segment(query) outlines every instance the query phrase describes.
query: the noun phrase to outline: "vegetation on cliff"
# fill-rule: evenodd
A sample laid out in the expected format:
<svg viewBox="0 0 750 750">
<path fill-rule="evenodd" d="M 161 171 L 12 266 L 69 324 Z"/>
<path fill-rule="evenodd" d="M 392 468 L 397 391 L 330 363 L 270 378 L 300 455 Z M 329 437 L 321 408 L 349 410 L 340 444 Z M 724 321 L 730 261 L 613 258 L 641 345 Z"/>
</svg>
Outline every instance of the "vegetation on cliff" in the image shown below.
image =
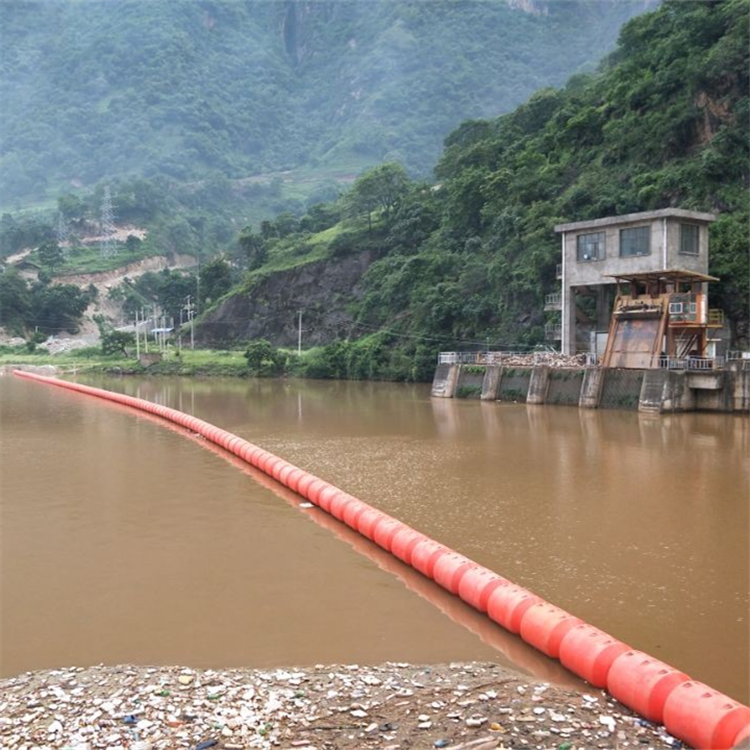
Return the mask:
<svg viewBox="0 0 750 750">
<path fill-rule="evenodd" d="M 543 342 L 543 294 L 555 289 L 555 267 L 559 260 L 559 243 L 551 228 L 557 223 L 673 206 L 718 212 L 719 218 L 711 230 L 711 272 L 723 279 L 713 287 L 712 299 L 730 315 L 737 339 L 748 340 L 748 187 L 750 183 L 748 152 L 748 3 L 744 0 L 686 3 L 668 0 L 657 11 L 635 18 L 624 27 L 617 48 L 597 75 L 575 75 L 562 90 L 542 89 L 512 113 L 491 121 L 467 120 L 445 140 L 445 151 L 436 168 L 437 186 L 409 183 L 389 212 L 381 211 L 371 231 L 358 230 L 376 256 L 363 276 L 361 294 L 350 297 L 347 310 L 352 318 L 347 340 L 328 346 L 329 367 L 320 367 L 317 372 L 339 377 L 425 377 L 423 366 L 438 349 L 470 345 L 533 345 Z M 301 230 L 285 237 L 285 253 L 321 262 L 305 255 L 310 236 Z M 262 295 L 257 279 L 273 267 L 273 251 L 255 273 L 256 282 L 237 294 Z M 347 206 L 342 202 L 328 212 L 332 219 Z M 329 232 L 346 233 L 346 219 Z M 324 262 L 337 263 L 331 252 Z M 348 251 L 358 251 L 354 241 Z"/>
</svg>

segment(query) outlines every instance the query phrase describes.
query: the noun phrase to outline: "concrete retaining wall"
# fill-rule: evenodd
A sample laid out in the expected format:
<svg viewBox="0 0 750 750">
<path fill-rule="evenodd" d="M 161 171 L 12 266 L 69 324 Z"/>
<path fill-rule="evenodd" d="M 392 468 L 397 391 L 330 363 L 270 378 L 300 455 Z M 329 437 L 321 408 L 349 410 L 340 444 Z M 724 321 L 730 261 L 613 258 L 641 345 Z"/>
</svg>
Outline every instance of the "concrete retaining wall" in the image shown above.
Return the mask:
<svg viewBox="0 0 750 750">
<path fill-rule="evenodd" d="M 606 408 L 625 409 L 657 414 L 691 411 L 750 412 L 750 360 L 737 360 L 729 363 L 725 370 L 700 372 L 679 370 L 642 370 L 619 368 L 584 368 L 516 367 L 438 364 L 432 388 L 432 396 L 472 398 L 534 404 L 577 405 L 581 408 Z"/>
</svg>

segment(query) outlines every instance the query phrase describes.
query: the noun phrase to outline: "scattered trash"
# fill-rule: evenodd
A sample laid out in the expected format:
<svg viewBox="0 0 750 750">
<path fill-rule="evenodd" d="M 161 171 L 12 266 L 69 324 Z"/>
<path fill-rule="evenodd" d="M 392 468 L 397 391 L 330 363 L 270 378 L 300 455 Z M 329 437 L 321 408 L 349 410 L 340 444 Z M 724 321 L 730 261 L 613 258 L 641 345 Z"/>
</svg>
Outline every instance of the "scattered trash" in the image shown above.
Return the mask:
<svg viewBox="0 0 750 750">
<path fill-rule="evenodd" d="M 300 503 L 299 507 L 303 509 L 307 509 L 315 507 L 313 503 L 307 502 L 304 502 Z"/>
<path fill-rule="evenodd" d="M 610 733 L 613 733 L 615 729 L 616 723 L 614 718 L 609 716 L 601 715 L 599 717 L 599 723 L 607 727 Z"/>
<path fill-rule="evenodd" d="M 70 750 L 174 750 L 331 750 L 404 750 L 408 748 L 437 748 L 441 750 L 516 750 L 541 747 L 559 750 L 612 747 L 680 750 L 681 744 L 660 726 L 645 722 L 604 694 L 588 695 L 536 682 L 496 665 L 476 663 L 422 666 L 399 663 L 375 667 L 318 665 L 312 668 L 203 670 L 174 667 L 103 666 L 30 672 L 0 681 L 0 747 L 16 750 L 46 747 Z"/>
</svg>

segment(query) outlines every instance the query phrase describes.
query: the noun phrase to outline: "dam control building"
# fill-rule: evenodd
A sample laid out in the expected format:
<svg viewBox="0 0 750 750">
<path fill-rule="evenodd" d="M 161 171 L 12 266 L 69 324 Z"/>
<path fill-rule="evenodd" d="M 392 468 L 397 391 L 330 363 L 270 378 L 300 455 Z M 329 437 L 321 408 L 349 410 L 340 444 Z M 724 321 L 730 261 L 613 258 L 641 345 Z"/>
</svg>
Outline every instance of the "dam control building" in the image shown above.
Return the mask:
<svg viewBox="0 0 750 750">
<path fill-rule="evenodd" d="M 545 311 L 559 313 L 559 321 L 547 324 L 548 337 L 560 341 L 563 354 L 586 352 L 597 355 L 605 366 L 643 368 L 664 366 L 664 358 L 704 357 L 712 351 L 711 330 L 722 326 L 721 312 L 708 309 L 708 282 L 717 280 L 708 275 L 709 243 L 709 224 L 715 220 L 715 215 L 675 208 L 669 208 L 557 225 L 554 230 L 561 235 L 562 259 L 557 275 L 561 283 L 560 291 L 545 296 Z"/>
</svg>

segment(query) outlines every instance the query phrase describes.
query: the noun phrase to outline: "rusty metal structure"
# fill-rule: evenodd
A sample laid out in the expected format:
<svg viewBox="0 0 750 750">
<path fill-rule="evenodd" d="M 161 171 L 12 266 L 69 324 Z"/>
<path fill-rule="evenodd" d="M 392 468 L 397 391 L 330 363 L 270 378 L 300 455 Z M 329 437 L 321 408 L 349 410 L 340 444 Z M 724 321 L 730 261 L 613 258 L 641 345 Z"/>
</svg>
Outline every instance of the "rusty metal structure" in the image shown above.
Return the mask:
<svg viewBox="0 0 750 750">
<path fill-rule="evenodd" d="M 709 328 L 721 328 L 723 321 L 721 311 L 708 309 L 708 283 L 718 278 L 694 271 L 670 270 L 615 274 L 611 276 L 616 282 L 616 293 L 605 352 L 601 363 L 606 367 L 637 368 L 644 369 L 669 367 L 669 363 L 690 359 L 701 360 L 706 359 Z"/>
</svg>

